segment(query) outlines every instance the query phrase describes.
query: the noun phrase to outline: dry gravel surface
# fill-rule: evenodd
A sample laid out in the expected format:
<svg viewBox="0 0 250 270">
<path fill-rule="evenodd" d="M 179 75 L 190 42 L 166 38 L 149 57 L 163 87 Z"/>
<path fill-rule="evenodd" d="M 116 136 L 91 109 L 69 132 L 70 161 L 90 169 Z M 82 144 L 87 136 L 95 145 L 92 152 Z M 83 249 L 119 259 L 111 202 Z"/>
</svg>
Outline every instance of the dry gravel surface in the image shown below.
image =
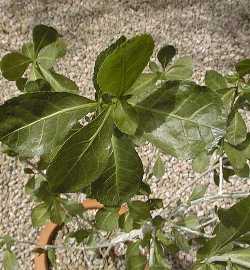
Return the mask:
<svg viewBox="0 0 250 270">
<path fill-rule="evenodd" d="M 36 0 L 0 0 L 0 58 L 9 51 L 18 49 L 31 35 L 32 27 L 39 23 L 48 24 L 56 28 L 66 39 L 69 49 L 67 56 L 58 66 L 60 71 L 76 81 L 82 93 L 93 98 L 93 89 L 91 80 L 95 58 L 99 51 L 114 39 L 122 34 L 131 36 L 137 33 L 146 32 L 152 34 L 158 47 L 166 43 L 175 45 L 178 49 L 179 55 L 190 55 L 194 58 L 195 70 L 194 77 L 197 81 L 202 79 L 207 69 L 214 69 L 226 72 L 232 68 L 232 64 L 244 57 L 250 56 L 250 0 L 123 0 Z M 0 163 L 0 235 L 7 233 L 18 239 L 34 241 L 38 232 L 32 228 L 30 216 L 33 204 L 23 190 L 27 179 L 23 172 L 23 167 L 20 162 L 1 154 Z M 163 199 L 165 203 L 179 195 L 178 191 L 183 186 L 194 180 L 197 176 L 192 172 L 190 162 L 186 161 L 181 162 L 171 157 L 164 157 L 166 168 L 166 173 L 160 181 L 152 177 L 151 182 L 154 192 Z M 83 270 L 83 254 L 79 252 L 67 251 L 67 253 L 58 253 L 58 269 Z M 30 246 L 21 245 L 15 248 L 18 255 L 20 270 L 29 270 L 33 269 L 32 255 Z M 14 84 L 0 77 L 0 103 L 17 94 Z M 227 190 L 249 190 L 249 185 L 247 181 L 236 181 L 227 185 Z M 144 164 L 147 165 L 153 154 L 152 147 L 146 146 L 142 149 L 141 154 Z M 188 269 L 189 256 L 182 255 L 175 269 Z M 214 204 L 197 206 L 198 215 L 203 215 L 212 210 Z M 212 182 L 211 178 L 207 177 L 200 180 L 202 182 Z M 186 197 L 190 193 L 191 187 L 186 191 Z M 58 237 L 58 241 L 63 237 L 62 232 Z M 211 184 L 209 190 L 216 189 Z M 123 269 L 118 264 L 115 269 Z M 94 269 L 99 269 L 96 265 Z"/>
</svg>

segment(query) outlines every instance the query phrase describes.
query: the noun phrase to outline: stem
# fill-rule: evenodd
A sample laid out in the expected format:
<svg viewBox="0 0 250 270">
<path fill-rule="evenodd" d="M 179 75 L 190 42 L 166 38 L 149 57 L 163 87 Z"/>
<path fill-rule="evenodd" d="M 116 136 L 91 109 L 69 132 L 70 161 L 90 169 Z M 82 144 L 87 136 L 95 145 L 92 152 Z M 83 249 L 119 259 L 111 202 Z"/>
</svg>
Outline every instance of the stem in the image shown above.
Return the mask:
<svg viewBox="0 0 250 270">
<path fill-rule="evenodd" d="M 150 240 L 150 244 L 149 259 L 149 267 L 153 266 L 154 262 L 154 257 L 155 241 L 155 230 L 153 230 L 152 235 L 152 239 Z"/>
<path fill-rule="evenodd" d="M 205 237 L 206 238 L 211 239 L 215 237 L 215 235 L 209 235 L 205 233 L 201 233 L 201 232 L 190 229 L 186 227 L 176 225 L 174 226 L 177 230 L 185 232 L 199 236 Z"/>
<path fill-rule="evenodd" d="M 211 219 L 204 223 L 199 225 L 200 226 L 195 227 L 195 229 L 200 229 L 206 227 L 211 224 L 217 221 L 218 221 L 218 217 L 215 217 Z"/>
<path fill-rule="evenodd" d="M 226 262 L 230 261 L 235 264 L 237 264 L 244 267 L 249 268 L 250 268 L 250 262 L 246 261 L 241 260 L 243 259 L 239 259 L 229 256 L 231 255 L 224 255 L 220 256 L 214 256 L 208 259 L 207 262 L 207 263 L 222 262 Z"/>
<path fill-rule="evenodd" d="M 223 180 L 224 182 L 223 175 L 223 159 L 222 155 L 219 159 L 219 190 L 218 195 L 222 195 L 223 193 Z"/>
<path fill-rule="evenodd" d="M 33 164 L 30 160 L 26 160 L 26 163 L 34 169 L 40 174 L 44 177 L 46 178 L 46 174 L 41 170 L 38 169 L 35 165 L 36 164 Z"/>
</svg>

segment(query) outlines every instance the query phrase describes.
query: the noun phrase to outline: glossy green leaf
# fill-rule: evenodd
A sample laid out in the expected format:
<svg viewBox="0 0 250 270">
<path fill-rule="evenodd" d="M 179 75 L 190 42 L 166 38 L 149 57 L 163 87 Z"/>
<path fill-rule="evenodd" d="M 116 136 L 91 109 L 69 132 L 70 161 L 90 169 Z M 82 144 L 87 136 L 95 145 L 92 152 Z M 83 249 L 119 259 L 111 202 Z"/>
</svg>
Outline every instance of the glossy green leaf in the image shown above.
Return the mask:
<svg viewBox="0 0 250 270">
<path fill-rule="evenodd" d="M 216 71 L 212 70 L 208 71 L 207 70 L 205 77 L 205 82 L 206 86 L 210 88 L 211 90 L 218 91 L 216 90 L 227 88 L 227 84 L 225 79 L 221 74 Z"/>
<path fill-rule="evenodd" d="M 154 176 L 158 177 L 156 178 L 160 178 L 164 175 L 165 171 L 165 167 L 163 162 L 161 158 L 160 157 L 159 155 L 153 167 L 153 172 Z"/>
<path fill-rule="evenodd" d="M 126 201 L 134 195 L 137 194 L 140 188 L 143 175 L 143 166 L 141 161 L 130 140 L 124 136 L 125 137 L 118 137 L 113 134 L 111 141 L 111 146 L 112 151 L 107 166 L 102 174 L 97 181 L 94 182 L 91 187 L 92 191 L 91 196 L 101 202 L 106 206 L 118 206 L 122 203 Z"/>
<path fill-rule="evenodd" d="M 117 128 L 124 133 L 131 135 L 135 134 L 138 124 L 137 114 L 134 108 L 129 104 L 125 101 L 118 101 L 111 107 L 113 108 L 112 113 L 112 117 Z"/>
<path fill-rule="evenodd" d="M 16 256 L 12 251 L 8 250 L 6 250 L 3 255 L 3 269 L 6 270 L 17 270 L 18 268 L 17 260 Z"/>
<path fill-rule="evenodd" d="M 43 75 L 46 80 L 51 86 L 54 90 L 54 91 L 61 92 L 71 92 L 73 93 L 78 92 L 78 87 L 73 81 L 66 77 L 53 71 L 50 71 L 46 69 L 42 66 L 41 65 L 39 66 Z"/>
<path fill-rule="evenodd" d="M 239 111 L 235 112 L 232 118 L 233 119 L 230 119 L 227 129 L 226 137 L 225 137 L 228 142 L 229 143 L 233 145 L 237 145 L 245 141 L 247 134 L 247 128 L 245 122 L 242 117 L 240 113 L 238 112 Z"/>
<path fill-rule="evenodd" d="M 95 63 L 94 69 L 93 78 L 92 77 L 94 88 L 96 89 L 97 93 L 100 91 L 100 88 L 97 81 L 97 75 L 101 66 L 108 55 L 109 55 L 117 48 L 123 43 L 126 41 L 126 37 L 124 36 L 122 36 L 119 38 L 107 48 L 100 53 L 97 57 Z"/>
<path fill-rule="evenodd" d="M 151 55 L 153 51 L 154 45 L 153 38 L 149 35 L 145 34 L 143 35 L 137 36 L 125 42 L 113 52 L 105 58 L 105 59 L 99 70 L 97 77 L 98 84 L 100 87 L 103 93 L 108 93 L 115 96 L 120 96 L 126 93 L 126 92 L 133 84 L 144 69 L 149 61 Z"/>
<path fill-rule="evenodd" d="M 24 73 L 27 68 L 31 62 L 31 59 L 22 54 L 17 52 L 12 52 L 14 53 L 10 53 L 4 56 L 1 61 L 1 70 L 3 77 L 7 79 L 7 80 L 14 81 L 20 78 Z"/>
<path fill-rule="evenodd" d="M 142 135 L 149 141 L 154 144 L 163 151 L 174 156 L 182 158 L 191 158 L 204 151 L 210 148 L 213 143 L 217 143 L 219 139 L 223 137 L 226 124 L 221 100 L 213 91 L 205 87 L 201 87 L 192 83 L 180 82 L 175 81 L 165 83 L 163 86 L 142 102 L 134 105 L 138 112 L 139 116 L 140 130 L 145 133 Z"/>
<path fill-rule="evenodd" d="M 11 147 L 15 151 L 24 156 L 39 156 L 49 152 L 54 147 L 61 144 L 69 131 L 76 122 L 89 112 L 94 110 L 96 105 L 89 99 L 68 93 L 39 92 L 35 93 L 31 93 L 18 96 L 9 100 L 0 107 L 0 140 Z"/>
<path fill-rule="evenodd" d="M 108 231 L 113 231 L 117 229 L 118 229 L 118 220 L 119 218 L 118 209 L 112 208 L 102 208 L 104 209 L 100 209 L 96 214 L 95 221 L 96 219 L 96 227 L 101 230 Z"/>
<path fill-rule="evenodd" d="M 33 28 L 33 39 L 35 55 L 37 55 L 40 50 L 44 47 L 55 41 L 56 41 L 59 36 L 58 32 L 53 28 L 40 24 L 42 25 L 38 25 Z"/>
<path fill-rule="evenodd" d="M 25 43 L 22 47 L 22 54 L 31 59 L 34 60 L 35 58 L 34 44 L 31 42 L 27 43 Z"/>
<path fill-rule="evenodd" d="M 165 69 L 166 67 L 172 59 L 176 54 L 176 50 L 173 46 L 169 45 L 165 45 L 167 46 L 162 47 L 159 51 L 157 55 L 157 57 L 163 68 Z"/>
<path fill-rule="evenodd" d="M 163 78 L 163 79 L 168 81 L 179 80 L 186 80 L 191 79 L 192 75 L 192 58 L 190 57 L 184 57 L 177 59 L 175 63 L 166 70 L 164 75 Z"/>
<path fill-rule="evenodd" d="M 66 46 L 64 42 L 62 40 L 58 39 L 58 40 L 48 45 L 40 50 L 37 57 L 37 63 L 43 67 L 43 68 L 48 69 L 52 68 L 55 63 L 56 59 L 64 56 L 66 52 Z"/>
<path fill-rule="evenodd" d="M 235 147 L 225 142 L 223 147 L 226 154 L 231 164 L 235 170 L 239 170 L 244 168 L 245 164 L 247 159 L 245 155 L 241 153 L 242 152 Z"/>
<path fill-rule="evenodd" d="M 106 167 L 110 151 L 112 128 L 112 122 L 110 118 L 110 109 L 102 113 L 93 121 L 86 126 L 82 128 L 68 139 L 63 145 L 48 168 L 47 172 L 47 176 L 51 189 L 58 192 L 65 192 L 78 191 L 87 186 L 98 178 Z"/>
<path fill-rule="evenodd" d="M 236 70 L 240 76 L 241 77 L 245 76 L 246 74 L 250 74 L 250 59 L 245 59 L 236 64 L 235 69 L 236 67 Z"/>
<path fill-rule="evenodd" d="M 155 91 L 157 90 L 157 88 L 156 83 L 159 78 L 159 76 L 158 74 L 146 73 L 142 73 L 135 82 L 127 92 L 128 95 L 132 95 L 133 96 L 129 98 L 128 102 L 132 104 L 136 104 L 141 102 L 145 99 Z"/>
<path fill-rule="evenodd" d="M 49 207 L 46 203 L 42 203 L 36 206 L 36 207 L 32 209 L 31 220 L 32 218 L 32 224 L 34 227 L 38 227 L 43 225 L 50 221 L 50 216 Z"/>
</svg>

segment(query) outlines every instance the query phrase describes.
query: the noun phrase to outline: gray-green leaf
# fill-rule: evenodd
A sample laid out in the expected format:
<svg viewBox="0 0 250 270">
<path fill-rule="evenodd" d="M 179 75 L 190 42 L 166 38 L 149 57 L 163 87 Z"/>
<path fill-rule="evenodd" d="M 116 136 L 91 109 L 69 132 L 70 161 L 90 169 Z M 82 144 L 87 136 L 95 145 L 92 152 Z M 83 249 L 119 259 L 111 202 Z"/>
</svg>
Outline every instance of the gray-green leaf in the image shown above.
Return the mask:
<svg viewBox="0 0 250 270">
<path fill-rule="evenodd" d="M 47 223 L 50 219 L 50 216 L 49 207 L 46 203 L 42 203 L 36 206 L 36 207 L 32 209 L 31 220 L 32 218 L 32 224 L 34 227 L 38 227 L 43 225 Z"/>
<path fill-rule="evenodd" d="M 227 85 L 226 80 L 221 74 L 216 71 L 212 70 L 208 71 L 207 70 L 205 77 L 205 82 L 206 86 L 208 86 L 211 90 L 218 91 L 216 90 L 227 88 Z"/>
<path fill-rule="evenodd" d="M 165 173 L 165 169 L 164 164 L 161 158 L 159 157 L 161 156 L 159 156 L 156 161 L 153 168 L 153 173 L 157 178 L 161 178 L 164 174 Z"/>
<path fill-rule="evenodd" d="M 3 266 L 4 270 L 17 270 L 17 260 L 16 256 L 12 251 L 8 250 L 7 249 L 4 253 L 3 260 Z"/>
</svg>

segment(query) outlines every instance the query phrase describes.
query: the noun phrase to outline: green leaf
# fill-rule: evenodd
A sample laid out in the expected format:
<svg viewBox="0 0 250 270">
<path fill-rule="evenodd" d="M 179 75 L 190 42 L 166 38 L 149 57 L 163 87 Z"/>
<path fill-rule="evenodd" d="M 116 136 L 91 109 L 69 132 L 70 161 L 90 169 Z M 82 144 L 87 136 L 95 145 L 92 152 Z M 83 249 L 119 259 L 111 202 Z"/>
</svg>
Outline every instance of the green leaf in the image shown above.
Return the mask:
<svg viewBox="0 0 250 270">
<path fill-rule="evenodd" d="M 58 40 L 48 45 L 40 50 L 37 59 L 37 63 L 43 67 L 43 68 L 48 69 L 52 68 L 57 58 L 63 57 L 65 55 L 66 51 L 66 46 L 64 42 L 62 40 L 58 39 Z"/>
<path fill-rule="evenodd" d="M 149 61 L 149 66 L 150 70 L 154 73 L 160 72 L 160 69 L 156 62 L 152 61 Z"/>
<path fill-rule="evenodd" d="M 158 74 L 146 73 L 142 73 L 135 82 L 127 92 L 128 95 L 132 95 L 133 96 L 129 98 L 128 102 L 132 104 L 136 104 L 141 102 L 149 96 L 155 91 L 157 90 L 157 88 L 156 83 L 159 78 L 159 76 Z"/>
<path fill-rule="evenodd" d="M 245 59 L 236 64 L 235 69 L 236 67 L 236 70 L 240 76 L 241 77 L 245 76 L 246 74 L 250 74 L 250 59 Z"/>
<path fill-rule="evenodd" d="M 128 244 L 126 254 L 126 269 L 129 270 L 145 270 L 145 267 L 147 262 L 146 257 L 140 254 L 140 241 L 136 241 L 136 242 Z"/>
<path fill-rule="evenodd" d="M 157 176 L 155 177 L 160 178 L 164 175 L 165 171 L 165 167 L 163 162 L 161 158 L 160 157 L 159 155 L 155 163 L 153 168 L 153 172 L 154 176 Z"/>
<path fill-rule="evenodd" d="M 100 114 L 98 117 L 86 126 L 82 128 L 68 139 L 63 145 L 48 168 L 47 172 L 47 176 L 51 189 L 58 192 L 71 192 L 78 191 L 87 186 L 98 178 L 106 167 L 109 156 L 109 151 L 111 143 L 110 141 L 112 130 L 112 122 L 110 118 L 110 109 Z"/>
<path fill-rule="evenodd" d="M 187 239 L 186 238 L 183 234 L 176 230 L 174 232 L 174 237 L 177 247 L 181 250 L 185 252 L 189 252 L 191 247 L 190 246 Z"/>
<path fill-rule="evenodd" d="M 16 256 L 12 251 L 8 250 L 7 249 L 4 253 L 3 258 L 3 269 L 6 270 L 17 270 L 18 268 L 17 260 Z"/>
<path fill-rule="evenodd" d="M 133 195 L 137 194 L 141 186 L 143 175 L 143 166 L 141 161 L 130 140 L 124 136 L 125 137 L 120 137 L 113 135 L 111 139 L 111 145 L 112 149 L 107 166 L 102 174 L 97 181 L 94 182 L 91 187 L 92 192 L 91 197 L 96 199 L 101 202 L 106 206 L 120 206 L 124 202 L 131 198 Z"/>
<path fill-rule="evenodd" d="M 3 77 L 10 81 L 14 81 L 22 77 L 22 76 L 27 68 L 31 62 L 31 59 L 22 54 L 17 52 L 12 52 L 14 53 L 10 53 L 4 56 L 1 61 L 1 70 Z"/>
<path fill-rule="evenodd" d="M 27 78 L 20 78 L 16 80 L 16 85 L 19 91 L 20 90 L 22 92 L 23 92 L 27 81 Z"/>
<path fill-rule="evenodd" d="M 56 269 L 56 252 L 54 248 L 48 248 L 48 258 L 51 265 Z"/>
<path fill-rule="evenodd" d="M 99 85 L 103 93 L 108 93 L 115 96 L 120 96 L 125 94 L 127 90 L 131 87 L 148 63 L 153 51 L 154 45 L 153 38 L 149 35 L 145 34 L 143 35 L 137 36 L 125 42 L 119 47 L 106 57 L 98 72 L 97 79 Z"/>
<path fill-rule="evenodd" d="M 186 80 L 191 79 L 192 75 L 192 58 L 190 57 L 184 57 L 180 58 L 171 66 L 166 70 L 164 75 L 163 78 L 163 79 L 168 81 L 179 80 Z"/>
<path fill-rule="evenodd" d="M 43 225 L 49 222 L 50 216 L 49 207 L 46 203 L 42 203 L 36 206 L 36 207 L 32 209 L 31 220 L 32 218 L 32 224 L 34 227 L 38 227 Z"/>
<path fill-rule="evenodd" d="M 95 219 L 96 221 L 96 227 L 101 230 L 108 231 L 113 231 L 117 229 L 118 229 L 118 220 L 119 218 L 118 209 L 112 208 L 104 208 L 97 211 Z"/>
<path fill-rule="evenodd" d="M 226 154 L 232 166 L 236 171 L 244 168 L 244 167 L 246 163 L 247 159 L 245 155 L 241 153 L 242 152 L 235 147 L 225 142 L 223 147 Z"/>
<path fill-rule="evenodd" d="M 145 222 L 145 221 L 151 217 L 149 204 L 146 202 L 140 201 L 136 200 L 138 201 L 132 201 L 128 202 L 128 205 L 129 213 L 133 219 L 136 225 L 137 224 L 141 224 Z"/>
<path fill-rule="evenodd" d="M 53 28 L 40 24 L 42 25 L 38 25 L 33 28 L 33 39 L 35 55 L 37 55 L 40 50 L 51 43 L 56 41 L 59 36 L 58 32 Z"/>
<path fill-rule="evenodd" d="M 36 63 L 32 63 L 29 75 L 29 80 L 31 81 L 35 81 L 39 79 L 43 79 L 44 81 L 44 79 L 43 75 L 42 75 L 40 70 L 37 64 Z"/>
<path fill-rule="evenodd" d="M 139 120 L 139 130 L 144 131 L 143 136 L 150 142 L 154 144 L 164 152 L 177 157 L 183 158 L 192 158 L 205 150 L 209 150 L 211 146 L 219 141 L 223 137 L 226 124 L 222 103 L 219 97 L 210 89 L 196 85 L 192 83 L 174 81 L 172 82 L 167 82 L 160 88 L 142 102 L 133 106 L 138 110 Z"/>
<path fill-rule="evenodd" d="M 192 201 L 199 199 L 203 197 L 204 197 L 205 194 L 207 190 L 208 186 L 206 185 L 197 185 L 193 188 L 192 193 L 189 200 Z"/>
<path fill-rule="evenodd" d="M 119 226 L 123 231 L 128 232 L 129 232 L 134 229 L 134 221 L 131 215 L 127 212 L 125 213 L 120 216 L 119 217 Z"/>
<path fill-rule="evenodd" d="M 205 82 L 206 86 L 210 88 L 211 90 L 218 91 L 216 90 L 227 88 L 227 84 L 225 79 L 221 74 L 216 71 L 212 70 L 208 71 L 207 70 L 205 77 Z"/>
<path fill-rule="evenodd" d="M 32 81 L 28 81 L 25 86 L 24 91 L 28 93 L 39 92 L 46 92 L 51 91 L 51 86 L 43 79 L 39 79 Z"/>
<path fill-rule="evenodd" d="M 148 201 L 150 209 L 150 210 L 154 210 L 158 209 L 163 208 L 163 203 L 162 199 L 154 198 L 150 199 Z"/>
<path fill-rule="evenodd" d="M 119 38 L 107 48 L 100 53 L 97 57 L 95 63 L 94 69 L 93 78 L 92 77 L 94 87 L 96 90 L 98 94 L 100 90 L 100 88 L 97 81 L 97 75 L 101 66 L 108 55 L 109 55 L 117 48 L 123 43 L 126 41 L 126 37 L 124 36 L 122 36 Z"/>
<path fill-rule="evenodd" d="M 229 143 L 233 145 L 237 145 L 245 141 L 247 134 L 247 128 L 245 122 L 242 117 L 240 113 L 238 112 L 239 111 L 235 112 L 232 118 L 233 119 L 230 119 L 227 129 L 226 137 L 225 137 L 228 142 Z"/>
<path fill-rule="evenodd" d="M 32 60 L 36 59 L 35 58 L 34 44 L 31 42 L 27 43 L 25 43 L 22 47 L 22 54 L 31 59 Z"/>
<path fill-rule="evenodd" d="M 156 241 L 154 241 L 154 253 L 153 264 L 154 265 L 150 266 L 150 270 L 170 270 L 171 268 L 171 267 L 168 261 L 167 261 L 164 249 L 160 242 Z"/>
<path fill-rule="evenodd" d="M 82 214 L 83 214 L 85 210 L 82 205 L 83 204 L 70 200 L 62 200 L 63 207 L 64 207 L 67 212 L 70 216 L 82 216 Z"/>
<path fill-rule="evenodd" d="M 66 77 L 53 71 L 50 71 L 44 68 L 43 66 L 39 65 L 40 68 L 42 73 L 46 80 L 51 86 L 54 90 L 54 91 L 61 92 L 74 92 L 72 93 L 78 92 L 78 87 L 73 81 Z"/>
<path fill-rule="evenodd" d="M 50 206 L 50 220 L 54 223 L 58 224 L 62 224 L 65 220 L 66 218 L 66 214 L 65 210 L 62 205 L 60 200 L 56 198 L 55 198 Z"/>
<path fill-rule="evenodd" d="M 192 166 L 193 170 L 196 172 L 201 173 L 205 171 L 207 169 L 208 169 L 210 162 L 210 158 L 208 154 L 206 154 L 208 153 L 204 151 L 200 153 L 193 159 Z"/>
<path fill-rule="evenodd" d="M 89 99 L 68 93 L 38 92 L 36 93 L 24 94 L 9 100 L 0 107 L 0 140 L 11 147 L 15 151 L 21 155 L 30 157 L 35 156 L 39 156 L 50 152 L 51 148 L 62 144 L 65 137 L 74 124 L 85 115 L 91 111 L 93 111 L 96 105 Z"/>
<path fill-rule="evenodd" d="M 129 135 L 134 135 L 138 126 L 137 120 L 138 121 L 136 112 L 132 106 L 125 101 L 119 101 L 119 100 L 112 106 L 113 108 L 112 113 L 112 117 L 114 121 L 115 124 L 119 130 Z"/>
<path fill-rule="evenodd" d="M 67 237 L 68 238 L 74 238 L 78 244 L 83 243 L 81 242 L 85 242 L 85 241 L 90 235 L 92 231 L 91 230 L 81 229 L 79 230 L 78 230 L 69 234 Z"/>
<path fill-rule="evenodd" d="M 162 47 L 159 51 L 157 55 L 157 57 L 163 68 L 164 70 L 168 64 L 169 64 L 172 59 L 176 54 L 176 50 L 173 46 L 169 45 L 165 45 L 167 46 Z"/>
</svg>

